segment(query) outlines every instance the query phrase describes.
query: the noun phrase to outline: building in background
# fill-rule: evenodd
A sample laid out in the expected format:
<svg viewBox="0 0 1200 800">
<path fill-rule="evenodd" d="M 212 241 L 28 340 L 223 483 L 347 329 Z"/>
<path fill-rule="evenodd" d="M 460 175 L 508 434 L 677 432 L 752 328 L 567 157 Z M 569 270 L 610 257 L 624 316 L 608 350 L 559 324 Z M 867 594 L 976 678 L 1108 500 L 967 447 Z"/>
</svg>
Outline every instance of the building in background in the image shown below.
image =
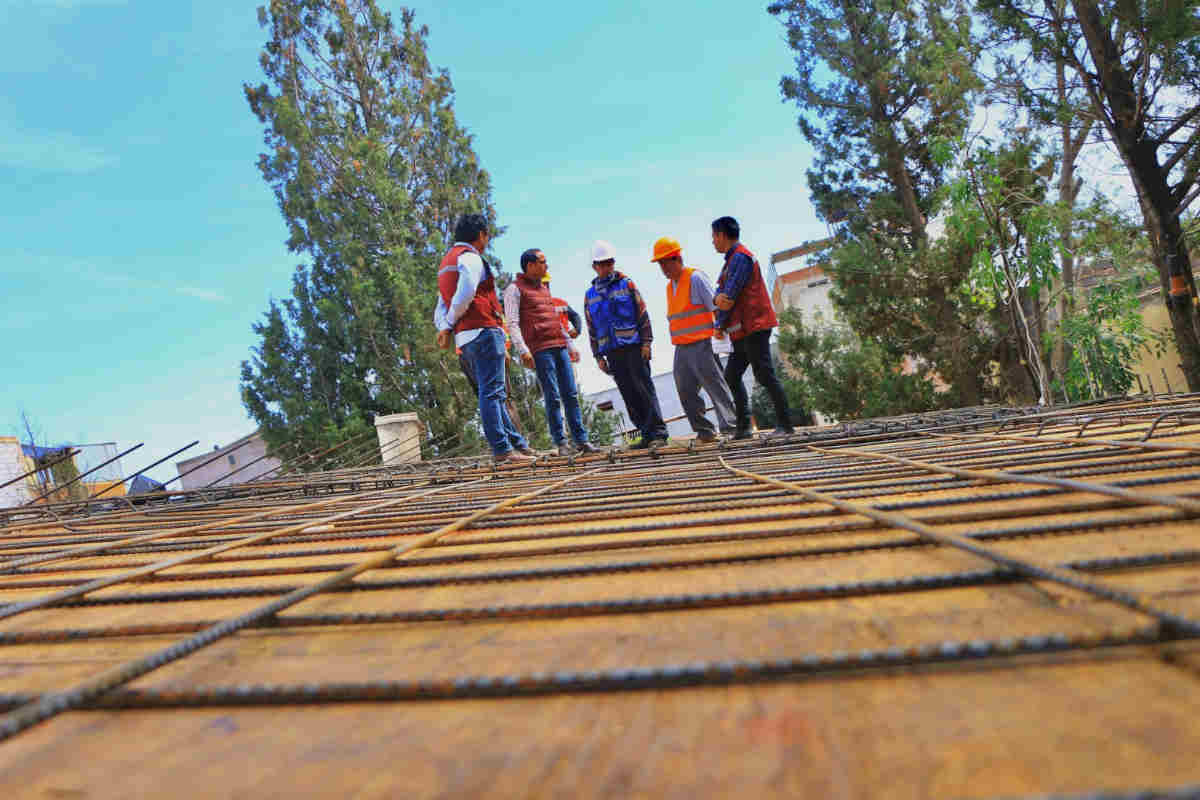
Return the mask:
<svg viewBox="0 0 1200 800">
<path fill-rule="evenodd" d="M 6 483 L 26 473 L 33 473 L 0 489 L 0 507 L 10 507 L 32 502 L 47 503 L 83 500 L 96 496 L 119 497 L 126 494 L 116 442 L 81 444 L 64 443 L 51 446 L 23 443 L 14 437 L 0 437 L 0 483 Z M 73 457 L 64 460 L 59 458 L 66 451 L 77 451 Z M 44 463 L 52 466 L 39 469 Z"/>
<path fill-rule="evenodd" d="M 830 246 L 833 242 L 832 237 L 806 243 L 771 255 L 768 279 L 772 302 L 777 312 L 790 308 L 800 309 L 807 323 L 820 314 L 826 321 L 832 321 L 834 313 L 830 295 L 832 284 L 830 278 L 821 268 L 820 263 L 801 267 L 799 259 Z M 781 266 L 793 261 L 796 268 L 781 272 Z"/>
<path fill-rule="evenodd" d="M 280 459 L 267 454 L 268 446 L 257 430 L 223 447 L 216 447 L 211 451 L 176 463 L 182 489 L 186 490 L 214 486 L 223 486 L 248 482 L 275 470 L 282 465 Z"/>
</svg>

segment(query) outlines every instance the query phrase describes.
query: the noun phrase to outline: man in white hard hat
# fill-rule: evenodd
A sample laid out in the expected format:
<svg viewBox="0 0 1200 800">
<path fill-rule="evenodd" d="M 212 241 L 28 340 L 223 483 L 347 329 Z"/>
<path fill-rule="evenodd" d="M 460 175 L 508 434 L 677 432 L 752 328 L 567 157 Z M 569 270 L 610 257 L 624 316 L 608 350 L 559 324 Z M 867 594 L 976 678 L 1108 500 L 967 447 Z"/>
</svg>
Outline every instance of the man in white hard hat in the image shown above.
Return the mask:
<svg viewBox="0 0 1200 800">
<path fill-rule="evenodd" d="M 653 338 L 650 319 L 644 300 L 631 280 L 615 269 L 616 251 L 607 241 L 597 240 L 593 247 L 593 267 L 597 275 L 586 294 L 585 315 L 592 352 L 600 369 L 614 378 L 630 418 L 641 434 L 641 439 L 632 446 L 639 449 L 666 443 L 668 436 L 649 368 Z"/>
</svg>

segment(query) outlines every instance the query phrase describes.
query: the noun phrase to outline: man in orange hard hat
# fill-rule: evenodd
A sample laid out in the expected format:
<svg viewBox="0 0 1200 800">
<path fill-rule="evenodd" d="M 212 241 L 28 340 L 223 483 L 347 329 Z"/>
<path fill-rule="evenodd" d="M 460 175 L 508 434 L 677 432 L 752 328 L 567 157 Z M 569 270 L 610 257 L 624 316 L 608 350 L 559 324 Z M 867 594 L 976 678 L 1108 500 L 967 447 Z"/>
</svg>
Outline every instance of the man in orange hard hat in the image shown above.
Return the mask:
<svg viewBox="0 0 1200 800">
<path fill-rule="evenodd" d="M 668 281 L 666 289 L 668 318 L 671 339 L 675 347 L 673 375 L 682 406 L 699 441 L 710 444 L 719 438 L 711 420 L 705 414 L 705 403 L 700 394 L 701 386 L 712 401 L 721 433 L 733 434 L 736 429 L 736 417 L 732 396 L 712 347 L 713 335 L 724 336 L 715 327 L 714 293 L 710 278 L 698 269 L 684 266 L 680 243 L 672 237 L 662 237 L 654 243 L 651 260 L 657 263 Z"/>
</svg>

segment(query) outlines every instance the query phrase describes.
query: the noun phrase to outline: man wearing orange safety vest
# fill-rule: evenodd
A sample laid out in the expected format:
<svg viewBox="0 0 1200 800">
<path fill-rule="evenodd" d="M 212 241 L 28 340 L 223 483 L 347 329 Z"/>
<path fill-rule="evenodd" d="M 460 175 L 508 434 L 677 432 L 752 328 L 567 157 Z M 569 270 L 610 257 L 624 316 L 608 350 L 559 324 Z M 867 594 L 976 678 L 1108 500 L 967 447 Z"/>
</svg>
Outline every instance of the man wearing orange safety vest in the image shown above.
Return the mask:
<svg viewBox="0 0 1200 800">
<path fill-rule="evenodd" d="M 712 423 L 705 414 L 705 403 L 700 394 L 700 387 L 704 388 L 712 402 L 722 434 L 731 434 L 735 432 L 736 420 L 732 396 L 712 347 L 712 337 L 725 335 L 716 330 L 712 286 L 708 277 L 697 269 L 684 266 L 679 242 L 672 237 L 662 237 L 654 243 L 651 260 L 657 263 L 668 282 L 666 287 L 668 320 L 672 342 L 675 346 L 673 374 L 681 404 L 699 441 L 709 443 L 717 441 L 719 437 Z"/>
<path fill-rule="evenodd" d="M 750 250 L 740 243 L 740 226 L 734 217 L 724 216 L 711 223 L 713 248 L 725 256 L 725 264 L 719 278 L 714 303 L 717 309 L 715 322 L 718 329 L 726 330 L 734 350 L 726 365 L 724 375 L 735 400 L 737 419 L 736 439 L 750 438 L 752 434 L 749 400 L 742 378 L 748 366 L 752 369 L 756 382 L 765 388 L 774 405 L 777 425 L 772 435 L 785 435 L 793 432 L 787 400 L 774 368 L 770 350 L 770 338 L 777 321 L 759 264 Z"/>
<path fill-rule="evenodd" d="M 507 407 L 504 322 L 491 267 L 481 256 L 491 238 L 486 218 L 479 214 L 464 214 L 455 227 L 455 242 L 440 263 L 437 276 L 439 299 L 434 315 L 438 344 L 444 348 L 457 347 L 465 358 L 476 383 L 482 426 L 496 462 L 530 462 L 534 454 L 524 437 L 514 427 Z"/>
</svg>

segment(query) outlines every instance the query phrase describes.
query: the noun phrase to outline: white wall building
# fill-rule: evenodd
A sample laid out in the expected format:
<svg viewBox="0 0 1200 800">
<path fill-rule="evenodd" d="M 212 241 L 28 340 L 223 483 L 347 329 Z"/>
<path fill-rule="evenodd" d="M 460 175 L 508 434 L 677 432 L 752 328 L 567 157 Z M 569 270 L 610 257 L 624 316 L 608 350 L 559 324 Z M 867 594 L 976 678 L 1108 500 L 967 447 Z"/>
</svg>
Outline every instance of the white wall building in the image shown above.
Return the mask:
<svg viewBox="0 0 1200 800">
<path fill-rule="evenodd" d="M 181 486 L 184 490 L 202 488 L 212 485 L 221 486 L 248 482 L 280 466 L 281 462 L 273 456 L 264 458 L 267 452 L 267 444 L 256 431 L 222 448 L 217 447 L 212 451 L 175 463 L 181 478 Z M 194 469 L 208 460 L 212 461 L 198 469 Z"/>
<path fill-rule="evenodd" d="M 0 437 L 0 484 L 6 483 L 25 473 L 31 468 L 24 457 L 17 437 Z M 29 492 L 26 480 L 21 480 L 0 489 L 0 508 L 23 505 L 34 498 Z"/>
</svg>

